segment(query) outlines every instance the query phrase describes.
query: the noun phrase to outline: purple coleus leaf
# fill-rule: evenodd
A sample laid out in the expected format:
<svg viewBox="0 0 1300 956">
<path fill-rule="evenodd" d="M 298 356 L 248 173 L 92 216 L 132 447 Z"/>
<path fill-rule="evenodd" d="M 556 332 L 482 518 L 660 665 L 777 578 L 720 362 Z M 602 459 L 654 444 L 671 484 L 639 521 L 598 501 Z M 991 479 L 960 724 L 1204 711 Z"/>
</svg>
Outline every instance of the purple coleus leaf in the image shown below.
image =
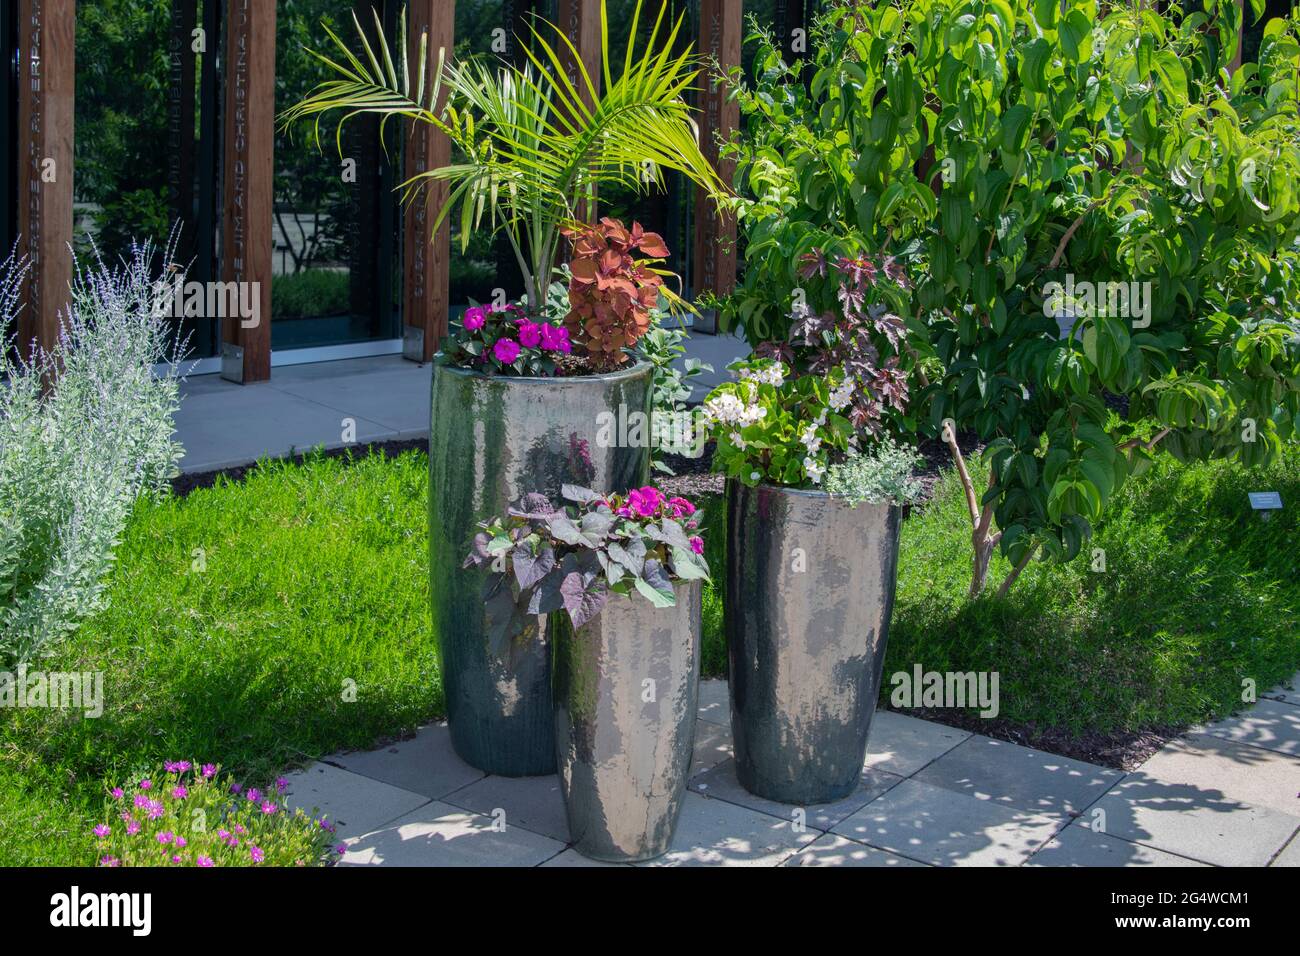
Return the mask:
<svg viewBox="0 0 1300 956">
<path fill-rule="evenodd" d="M 535 553 L 532 546 L 525 544 L 515 549 L 513 557 L 513 568 L 517 583 L 522 591 L 534 586 L 555 568 L 556 560 L 554 549 L 548 544 L 542 544 Z"/>
<path fill-rule="evenodd" d="M 675 592 L 664 567 L 657 558 L 646 558 L 643 575 L 635 580 L 636 589 L 657 607 L 670 607 L 675 605 Z"/>
<path fill-rule="evenodd" d="M 547 527 L 551 536 L 562 543 L 572 545 L 586 544 L 580 529 L 564 512 L 557 512 L 547 518 Z"/>
<path fill-rule="evenodd" d="M 491 560 L 492 556 L 487 547 L 491 539 L 485 532 L 479 532 L 474 538 L 472 550 L 463 563 L 461 568 L 478 567 Z"/>
<path fill-rule="evenodd" d="M 585 576 L 579 571 L 574 571 L 565 576 L 560 586 L 563 605 L 575 628 L 580 628 L 599 613 L 607 599 L 607 590 L 603 580 L 598 578 L 589 585 L 585 581 Z"/>
<path fill-rule="evenodd" d="M 543 494 L 532 492 L 524 495 L 517 504 L 508 509 L 508 515 L 529 519 L 544 519 L 555 513 L 556 509 L 549 499 Z"/>
<path fill-rule="evenodd" d="M 610 558 L 618 563 L 629 573 L 637 577 L 642 575 L 645 556 L 647 551 L 644 539 L 638 534 L 624 542 L 610 541 L 607 547 L 607 552 Z"/>
<path fill-rule="evenodd" d="M 581 505 L 597 500 L 603 499 L 603 495 L 590 489 L 577 485 L 565 483 L 561 488 L 561 494 L 565 499 Z"/>
</svg>

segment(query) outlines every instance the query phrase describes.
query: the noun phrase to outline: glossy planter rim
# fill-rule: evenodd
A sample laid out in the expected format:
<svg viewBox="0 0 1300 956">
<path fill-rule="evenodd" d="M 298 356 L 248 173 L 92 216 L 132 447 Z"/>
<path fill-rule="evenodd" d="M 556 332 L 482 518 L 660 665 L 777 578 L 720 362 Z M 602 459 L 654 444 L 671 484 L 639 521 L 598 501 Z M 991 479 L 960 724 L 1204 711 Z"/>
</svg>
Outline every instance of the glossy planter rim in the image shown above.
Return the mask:
<svg viewBox="0 0 1300 956">
<path fill-rule="evenodd" d="M 552 385 L 574 382 L 588 383 L 599 382 L 616 382 L 626 378 L 636 377 L 645 370 L 653 368 L 648 361 L 636 360 L 624 367 L 611 372 L 580 375 L 550 376 L 532 376 L 489 374 L 476 369 L 469 369 L 439 361 L 443 353 L 438 353 L 433 363 L 438 374 L 452 374 L 468 378 L 477 378 L 487 381 L 497 381 L 511 383 L 538 383 Z"/>
</svg>

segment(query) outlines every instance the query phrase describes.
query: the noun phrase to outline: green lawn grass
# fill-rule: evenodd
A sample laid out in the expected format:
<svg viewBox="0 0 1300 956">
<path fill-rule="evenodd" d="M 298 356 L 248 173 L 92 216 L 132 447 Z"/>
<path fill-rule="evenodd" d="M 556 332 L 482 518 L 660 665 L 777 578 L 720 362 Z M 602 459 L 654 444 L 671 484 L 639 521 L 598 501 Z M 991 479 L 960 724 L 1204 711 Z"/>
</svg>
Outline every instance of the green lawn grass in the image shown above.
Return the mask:
<svg viewBox="0 0 1300 956">
<path fill-rule="evenodd" d="M 98 720 L 52 710 L 9 710 L 0 727 L 0 864 L 83 864 L 94 860 L 89 828 L 99 819 L 106 785 L 164 759 L 217 761 L 255 783 L 335 749 L 367 747 L 443 714 L 443 699 L 427 605 L 426 456 L 412 451 L 392 460 L 378 455 L 351 462 L 315 455 L 302 465 L 275 463 L 253 470 L 245 479 L 138 507 L 119 550 L 107 608 L 40 666 L 48 670 L 103 670 L 106 710 Z M 1186 723 L 1226 713 L 1238 702 L 1243 678 L 1253 678 L 1262 691 L 1295 672 L 1300 660 L 1300 587 L 1295 578 L 1300 452 L 1266 473 L 1247 474 L 1226 464 L 1181 467 L 1166 463 L 1124 488 L 1094 546 L 1106 549 L 1107 571 L 1094 574 L 1083 560 L 1067 567 L 1031 565 L 1009 598 L 966 604 L 969 529 L 959 488 L 951 478 L 941 481 L 934 500 L 904 524 L 898 597 L 886 673 L 921 663 L 927 670 L 998 670 L 1003 718 L 1077 730 L 1118 730 Z M 704 672 L 722 676 L 726 667 L 719 593 L 705 592 Z M 1266 523 L 1249 512 L 1246 490 L 1279 489 L 1289 508 Z M 705 502 L 708 552 L 716 578 L 722 576 L 723 508 Z"/>
</svg>

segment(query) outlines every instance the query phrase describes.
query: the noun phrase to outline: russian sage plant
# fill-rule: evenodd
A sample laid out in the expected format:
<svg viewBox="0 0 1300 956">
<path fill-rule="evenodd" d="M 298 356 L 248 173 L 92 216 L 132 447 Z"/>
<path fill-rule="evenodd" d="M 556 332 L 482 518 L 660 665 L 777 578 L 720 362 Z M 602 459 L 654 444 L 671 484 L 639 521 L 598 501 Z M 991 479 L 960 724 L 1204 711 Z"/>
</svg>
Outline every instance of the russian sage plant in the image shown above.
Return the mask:
<svg viewBox="0 0 1300 956">
<path fill-rule="evenodd" d="M 172 440 L 173 415 L 179 404 L 176 374 L 154 375 L 154 364 L 180 357 L 159 302 L 153 262 L 171 260 L 170 251 L 147 244 L 131 248 L 130 260 L 111 268 L 97 255 L 92 267 L 78 264 L 69 306 L 60 316 L 60 335 L 50 350 L 36 349 L 30 359 L 15 358 L 14 341 L 7 341 L 0 359 L 0 552 L 0 663 L 22 663 L 46 652 L 103 602 L 106 575 L 132 506 L 140 495 L 160 493 L 175 472 L 182 448 Z M 24 265 L 11 257 L 0 269 L 0 319 L 14 319 Z"/>
</svg>

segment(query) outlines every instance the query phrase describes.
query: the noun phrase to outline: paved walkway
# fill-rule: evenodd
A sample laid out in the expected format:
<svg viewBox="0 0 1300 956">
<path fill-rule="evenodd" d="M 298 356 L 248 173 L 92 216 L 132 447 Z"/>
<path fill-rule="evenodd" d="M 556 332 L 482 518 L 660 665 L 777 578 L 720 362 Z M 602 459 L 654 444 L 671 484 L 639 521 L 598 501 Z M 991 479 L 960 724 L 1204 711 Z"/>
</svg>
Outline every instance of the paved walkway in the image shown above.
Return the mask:
<svg viewBox="0 0 1300 956">
<path fill-rule="evenodd" d="M 752 796 L 737 784 L 733 768 L 726 683 L 706 680 L 703 685 L 690 783 L 673 847 L 665 857 L 644 865 L 798 866 L 1043 865 L 1117 866 L 1300 865 L 1300 691 L 1279 688 L 1243 715 L 1201 728 L 1171 743 L 1128 775 L 890 712 L 876 714 L 859 789 L 836 804 L 803 808 L 802 812 Z M 424 726 L 414 739 L 377 751 L 332 756 L 290 777 L 290 801 L 319 809 L 335 820 L 347 849 L 342 865 L 523 866 L 596 865 L 571 850 L 557 777 L 514 779 L 485 775 L 460 761 L 452 751 L 446 725 Z"/>
<path fill-rule="evenodd" d="M 352 444 L 428 438 L 431 366 L 409 362 L 396 355 L 380 357 L 275 367 L 270 382 L 242 386 L 222 380 L 218 375 L 195 376 L 182 383 L 182 405 L 176 417 L 176 438 L 186 449 L 180 468 L 187 473 L 198 473 L 249 464 L 261 457 L 285 457 L 320 445 L 330 450 Z M 692 333 L 687 355 L 714 365 L 714 373 L 699 376 L 695 390 L 696 400 L 728 376 L 726 365 L 749 350 L 738 338 Z"/>
</svg>

